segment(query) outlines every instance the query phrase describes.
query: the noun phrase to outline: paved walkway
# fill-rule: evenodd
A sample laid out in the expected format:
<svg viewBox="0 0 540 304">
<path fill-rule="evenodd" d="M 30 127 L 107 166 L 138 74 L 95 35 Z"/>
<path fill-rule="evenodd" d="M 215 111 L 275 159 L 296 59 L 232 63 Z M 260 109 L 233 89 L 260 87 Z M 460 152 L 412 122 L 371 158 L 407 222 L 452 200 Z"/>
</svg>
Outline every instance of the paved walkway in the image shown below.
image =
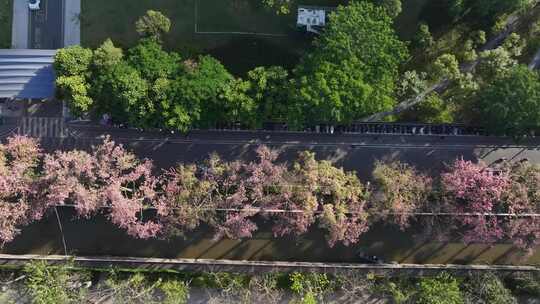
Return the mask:
<svg viewBox="0 0 540 304">
<path fill-rule="evenodd" d="M 63 47 L 63 26 L 62 26 L 64 17 L 63 4 L 63 0 L 41 0 L 41 8 L 30 12 L 30 43 L 29 47 L 33 49 L 55 49 Z"/>
<path fill-rule="evenodd" d="M 505 273 L 521 272 L 536 273 L 540 272 L 540 268 L 535 266 L 489 265 L 427 264 L 366 264 L 356 263 L 352 264 L 346 263 L 297 262 L 275 261 L 258 261 L 215 259 L 177 259 L 155 258 L 125 257 L 116 257 L 48 255 L 22 255 L 0 254 L 0 265 L 20 266 L 35 260 L 45 261 L 51 264 L 60 264 L 68 262 L 73 262 L 83 267 L 100 268 L 110 268 L 116 266 L 134 268 L 157 269 L 167 269 L 177 271 L 194 271 L 219 272 L 226 271 L 255 274 L 267 272 L 291 272 L 295 271 L 340 274 L 347 274 L 352 271 L 361 272 L 366 274 L 371 273 L 386 275 L 393 273 L 398 274 L 408 273 L 418 275 L 432 275 L 443 270 L 452 273 L 464 273 L 494 271 Z"/>
<path fill-rule="evenodd" d="M 64 0 L 64 46 L 80 45 L 81 35 L 80 26 L 81 0 Z"/>
<path fill-rule="evenodd" d="M 532 69 L 536 69 L 540 68 L 540 50 L 537 51 L 539 52 L 537 52 L 529 65 L 529 68 Z"/>
<path fill-rule="evenodd" d="M 29 34 L 29 13 L 28 4 L 27 0 L 14 0 L 13 10 L 12 37 L 12 43 L 11 48 L 16 49 L 24 49 L 28 48 Z"/>
</svg>

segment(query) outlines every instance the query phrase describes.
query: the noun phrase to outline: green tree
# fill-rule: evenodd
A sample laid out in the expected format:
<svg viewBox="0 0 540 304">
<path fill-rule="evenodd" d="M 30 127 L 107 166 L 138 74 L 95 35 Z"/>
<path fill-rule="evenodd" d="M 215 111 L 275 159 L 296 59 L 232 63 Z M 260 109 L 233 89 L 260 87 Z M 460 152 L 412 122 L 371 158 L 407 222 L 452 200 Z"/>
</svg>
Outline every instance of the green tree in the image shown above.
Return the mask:
<svg viewBox="0 0 540 304">
<path fill-rule="evenodd" d="M 67 104 L 70 109 L 72 114 L 78 117 L 82 116 L 89 111 L 90 111 L 94 103 L 93 99 L 88 96 L 88 92 L 89 86 L 84 78 L 80 76 L 61 76 L 57 78 L 55 83 L 57 90 L 57 94 L 59 98 L 67 101 Z"/>
<path fill-rule="evenodd" d="M 288 71 L 279 66 L 272 66 L 270 67 L 258 67 L 252 70 L 247 73 L 247 79 L 250 84 L 248 94 L 257 104 L 257 113 L 259 122 L 286 122 L 288 117 L 289 95 L 288 84 L 289 86 Z"/>
<path fill-rule="evenodd" d="M 88 92 L 91 87 L 87 80 L 91 73 L 90 68 L 93 58 L 93 52 L 89 49 L 83 48 L 79 46 L 72 46 L 57 51 L 54 60 L 54 67 L 57 77 L 56 82 L 56 93 L 58 98 L 66 100 L 69 108 L 75 116 L 83 116 L 86 112 L 90 110 L 93 104 L 93 99 L 89 97 Z"/>
<path fill-rule="evenodd" d="M 109 68 L 119 63 L 123 58 L 123 52 L 121 48 L 115 47 L 111 39 L 106 39 L 101 46 L 94 51 L 93 59 L 93 63 L 96 68 L 99 69 Z"/>
<path fill-rule="evenodd" d="M 459 67 L 459 63 L 457 59 L 454 55 L 450 54 L 443 54 L 437 58 L 433 64 L 432 69 L 432 76 L 434 80 L 440 80 L 446 78 L 453 80 L 457 79 L 461 76 L 461 72 Z"/>
<path fill-rule="evenodd" d="M 425 23 L 420 23 L 418 30 L 413 40 L 416 46 L 424 49 L 433 46 L 434 42 L 434 40 L 430 31 L 429 26 Z"/>
<path fill-rule="evenodd" d="M 387 14 L 393 18 L 397 17 L 402 11 L 402 5 L 401 0 L 379 0 L 380 5 L 386 10 Z"/>
<path fill-rule="evenodd" d="M 464 303 L 464 299 L 459 287 L 459 282 L 446 273 L 443 273 L 434 278 L 422 278 L 418 284 L 417 287 L 416 303 L 421 304 L 460 304 Z"/>
<path fill-rule="evenodd" d="M 521 8 L 525 7 L 529 0 L 450 0 L 450 13 L 457 19 L 462 17 L 466 17 L 475 22 L 480 22 L 486 25 L 490 25 L 494 23 L 497 18 Z"/>
<path fill-rule="evenodd" d="M 92 87 L 92 96 L 94 96 L 97 102 L 97 114 L 109 113 L 116 122 L 129 123 L 134 126 L 143 127 L 153 126 L 152 119 L 152 115 L 156 114 L 156 110 L 151 100 L 147 98 L 149 87 L 148 83 L 141 77 L 139 72 L 124 61 L 105 71 L 97 76 Z"/>
<path fill-rule="evenodd" d="M 340 6 L 330 17 L 330 22 L 314 44 L 315 48 L 312 53 L 303 58 L 295 71 L 297 88 L 293 88 L 301 115 L 300 122 L 309 116 L 312 123 L 315 118 L 318 122 L 345 123 L 378 112 L 390 109 L 394 103 L 393 94 L 399 66 L 407 56 L 407 50 L 404 43 L 399 40 L 393 28 L 393 21 L 384 8 L 365 1 L 355 2 L 347 6 Z"/>
<path fill-rule="evenodd" d="M 393 99 L 389 96 L 380 96 L 374 87 L 365 82 L 365 76 L 359 68 L 359 64 L 354 56 L 348 60 L 344 60 L 339 63 L 323 61 L 313 67 L 315 69 L 312 73 L 297 79 L 298 91 L 293 92 L 301 102 L 301 108 L 297 111 L 300 115 L 288 118 L 292 126 L 299 126 L 305 123 L 348 123 L 365 115 L 378 112 L 390 108 L 393 104 Z"/>
<path fill-rule="evenodd" d="M 176 79 L 171 85 L 168 101 L 163 104 L 164 114 L 167 127 L 185 131 L 195 124 L 201 127 L 213 127 L 223 115 L 221 104 L 222 100 L 220 96 L 228 87 L 234 79 L 221 63 L 215 59 L 209 56 L 200 56 L 198 62 L 186 66 L 187 71 Z"/>
<path fill-rule="evenodd" d="M 424 91 L 428 88 L 427 79 L 426 81 L 427 75 L 425 72 L 418 73 L 417 71 L 413 70 L 411 71 L 406 71 L 401 75 L 396 87 L 396 93 L 397 97 L 401 100 L 415 96 L 416 96 Z"/>
<path fill-rule="evenodd" d="M 164 15 L 160 12 L 152 10 L 148 10 L 145 15 L 138 19 L 135 24 L 137 33 L 142 37 L 151 38 L 157 40 L 161 39 L 161 36 L 169 32 L 171 27 L 171 22 L 169 18 Z"/>
<path fill-rule="evenodd" d="M 216 106 L 216 122 L 229 123 L 239 123 L 243 126 L 252 128 L 256 126 L 257 121 L 256 112 L 257 108 L 255 102 L 247 93 L 250 88 L 250 83 L 239 78 L 232 80 L 229 84 L 219 96 L 220 101 Z"/>
<path fill-rule="evenodd" d="M 425 100 L 406 111 L 401 114 L 402 121 L 407 121 L 411 122 L 415 121 L 425 123 L 450 123 L 454 122 L 454 110 L 452 102 L 443 100 L 437 93 L 433 93 L 426 96 Z"/>
<path fill-rule="evenodd" d="M 489 132 L 494 134 L 521 137 L 529 135 L 531 130 L 538 128 L 540 124 L 540 77 L 537 72 L 529 70 L 526 66 L 519 65 L 504 73 L 480 91 L 475 105 L 478 115 L 478 121 L 486 127 Z"/>
<path fill-rule="evenodd" d="M 173 52 L 169 53 L 163 50 L 161 44 L 154 40 L 150 39 L 142 39 L 135 47 L 131 48 L 128 52 L 127 60 L 131 66 L 138 70 L 142 77 L 148 81 L 153 82 L 159 78 L 174 78 L 179 69 L 180 57 L 179 55 Z"/>
<path fill-rule="evenodd" d="M 513 58 L 509 52 L 505 48 L 499 47 L 499 48 L 491 50 L 484 51 L 480 53 L 480 60 L 476 68 L 477 75 L 485 82 L 489 82 L 505 73 L 517 64 L 517 60 Z"/>
<path fill-rule="evenodd" d="M 87 73 L 92 60 L 93 53 L 90 49 L 83 48 L 79 46 L 72 46 L 62 49 L 58 50 L 55 56 L 54 61 L 54 68 L 58 76 L 83 76 Z"/>
</svg>

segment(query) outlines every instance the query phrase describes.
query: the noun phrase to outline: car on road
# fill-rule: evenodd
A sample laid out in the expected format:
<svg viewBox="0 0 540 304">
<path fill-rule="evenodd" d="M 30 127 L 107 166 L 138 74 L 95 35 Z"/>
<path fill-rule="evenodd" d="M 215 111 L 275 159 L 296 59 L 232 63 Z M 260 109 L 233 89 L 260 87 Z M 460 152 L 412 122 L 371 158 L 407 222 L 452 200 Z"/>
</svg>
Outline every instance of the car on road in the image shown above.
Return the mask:
<svg viewBox="0 0 540 304">
<path fill-rule="evenodd" d="M 40 8 L 40 4 L 41 0 L 29 0 L 28 5 L 30 10 L 39 10 Z"/>
</svg>

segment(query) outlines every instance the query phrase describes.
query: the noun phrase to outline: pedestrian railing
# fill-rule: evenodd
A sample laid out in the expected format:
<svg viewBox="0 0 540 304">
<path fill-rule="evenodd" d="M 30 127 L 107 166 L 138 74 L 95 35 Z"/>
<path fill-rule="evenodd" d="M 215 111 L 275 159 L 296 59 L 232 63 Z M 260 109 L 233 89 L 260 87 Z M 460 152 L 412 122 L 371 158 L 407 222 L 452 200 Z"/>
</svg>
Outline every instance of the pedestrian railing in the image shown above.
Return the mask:
<svg viewBox="0 0 540 304">
<path fill-rule="evenodd" d="M 24 135 L 37 138 L 63 138 L 67 137 L 67 131 L 65 123 L 63 118 L 59 117 L 23 117 L 19 119 L 17 131 L 18 135 Z"/>
</svg>

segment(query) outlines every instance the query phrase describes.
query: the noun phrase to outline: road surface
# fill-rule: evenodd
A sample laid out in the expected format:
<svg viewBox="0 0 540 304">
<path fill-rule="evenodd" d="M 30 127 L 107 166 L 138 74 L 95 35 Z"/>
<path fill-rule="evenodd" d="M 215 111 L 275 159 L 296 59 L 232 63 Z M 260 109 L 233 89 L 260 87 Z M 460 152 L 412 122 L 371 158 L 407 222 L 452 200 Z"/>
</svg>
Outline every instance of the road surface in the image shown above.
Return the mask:
<svg viewBox="0 0 540 304">
<path fill-rule="evenodd" d="M 532 161 L 540 163 L 539 139 L 517 145 L 507 138 L 466 136 L 456 137 L 329 134 L 232 131 L 227 132 L 211 131 L 192 131 L 185 135 L 176 135 L 121 129 L 109 129 L 101 127 L 69 125 L 67 138 L 43 138 L 42 143 L 46 150 L 79 148 L 88 150 L 91 145 L 100 143 L 100 135 L 109 134 L 115 140 L 126 145 L 140 156 L 152 159 L 158 168 L 168 168 L 178 162 L 190 162 L 202 160 L 215 151 L 227 159 L 253 159 L 255 147 L 265 144 L 282 152 L 281 160 L 289 162 L 293 161 L 299 151 L 310 150 L 317 153 L 317 157 L 331 160 L 348 170 L 356 170 L 362 179 L 368 180 L 375 159 L 397 159 L 408 162 L 422 169 L 435 173 L 457 157 L 474 160 L 481 159 L 490 162 L 504 156 L 511 160 L 519 160 L 526 157 Z M 444 242 L 414 238 L 411 231 L 403 232 L 390 226 L 375 225 L 363 237 L 359 244 L 350 248 L 339 245 L 333 248 L 327 246 L 322 232 L 315 227 L 311 232 L 299 238 L 274 238 L 267 221 L 260 219 L 260 230 L 250 239 L 241 241 L 224 239 L 217 242 L 212 240 L 213 233 L 207 226 L 188 234 L 185 239 L 177 238 L 170 240 L 133 240 L 123 231 L 113 226 L 100 216 L 89 219 L 74 219 L 72 210 L 63 207 L 59 212 L 68 252 L 83 255 L 93 255 L 186 258 L 200 258 L 246 260 L 314 261 L 323 262 L 355 262 L 358 250 L 382 257 L 387 261 L 396 261 L 401 263 L 512 264 L 540 264 L 540 251 L 524 259 L 519 251 L 508 244 L 499 244 L 495 246 L 476 244 L 465 245 L 460 240 Z M 63 254 L 64 251 L 56 217 L 51 216 L 22 230 L 22 234 L 0 252 L 16 254 Z M 13 125 L 3 125 L 0 129 L 1 138 L 5 138 L 14 129 Z"/>
<path fill-rule="evenodd" d="M 100 136 L 108 134 L 116 141 L 134 150 L 139 157 L 152 159 L 158 168 L 168 168 L 180 162 L 191 162 L 202 161 L 212 153 L 217 153 L 227 160 L 238 159 L 251 160 L 255 155 L 254 150 L 261 145 L 267 145 L 281 152 L 281 160 L 292 163 L 300 151 L 308 150 L 316 152 L 318 158 L 328 159 L 348 170 L 355 170 L 361 178 L 368 180 L 375 160 L 397 159 L 411 164 L 422 170 L 436 174 L 457 157 L 476 161 L 481 159 L 489 164 L 503 157 L 516 161 L 526 158 L 533 162 L 540 163 L 540 139 L 522 143 L 518 145 L 508 138 L 469 136 L 421 136 L 371 135 L 298 133 L 247 131 L 193 131 L 185 135 L 174 135 L 155 132 L 141 132 L 125 129 L 113 129 L 94 126 L 85 126 L 69 125 L 66 138 L 42 138 L 41 143 L 49 152 L 58 149 L 88 149 L 92 146 L 101 142 Z M 17 126 L 4 125 L 4 137 Z"/>
<path fill-rule="evenodd" d="M 30 48 L 39 49 L 57 49 L 63 47 L 64 43 L 63 38 L 63 20 L 64 16 L 63 5 L 63 0 L 41 0 L 41 10 L 35 10 L 30 12 Z"/>
</svg>

